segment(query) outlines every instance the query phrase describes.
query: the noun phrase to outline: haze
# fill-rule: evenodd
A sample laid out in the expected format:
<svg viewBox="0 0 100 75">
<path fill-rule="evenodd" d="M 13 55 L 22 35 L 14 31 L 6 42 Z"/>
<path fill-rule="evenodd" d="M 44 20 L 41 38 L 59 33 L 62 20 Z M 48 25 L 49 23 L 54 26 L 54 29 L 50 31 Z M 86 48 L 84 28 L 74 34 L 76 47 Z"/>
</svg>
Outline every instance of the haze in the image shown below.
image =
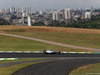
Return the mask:
<svg viewBox="0 0 100 75">
<path fill-rule="evenodd" d="M 55 9 L 60 9 L 68 7 L 73 8 L 90 8 L 92 6 L 96 8 L 99 8 L 100 6 L 100 0 L 0 0 L 0 9 L 5 8 L 9 8 L 13 6 L 17 8 L 18 6 L 18 8 L 22 8 L 24 6 L 31 6 L 33 10 L 38 10 L 43 9 L 41 10 L 46 9 L 50 9 L 48 8 Z"/>
</svg>

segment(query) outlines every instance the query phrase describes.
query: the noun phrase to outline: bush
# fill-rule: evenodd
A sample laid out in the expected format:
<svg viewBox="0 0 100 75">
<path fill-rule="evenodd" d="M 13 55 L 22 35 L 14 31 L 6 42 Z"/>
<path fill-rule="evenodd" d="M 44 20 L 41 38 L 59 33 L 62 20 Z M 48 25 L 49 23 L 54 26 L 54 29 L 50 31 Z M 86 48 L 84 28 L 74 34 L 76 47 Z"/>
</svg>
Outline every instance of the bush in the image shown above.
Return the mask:
<svg viewBox="0 0 100 75">
<path fill-rule="evenodd" d="M 31 25 L 36 26 L 43 26 L 45 24 L 41 21 L 37 22 Z"/>
</svg>

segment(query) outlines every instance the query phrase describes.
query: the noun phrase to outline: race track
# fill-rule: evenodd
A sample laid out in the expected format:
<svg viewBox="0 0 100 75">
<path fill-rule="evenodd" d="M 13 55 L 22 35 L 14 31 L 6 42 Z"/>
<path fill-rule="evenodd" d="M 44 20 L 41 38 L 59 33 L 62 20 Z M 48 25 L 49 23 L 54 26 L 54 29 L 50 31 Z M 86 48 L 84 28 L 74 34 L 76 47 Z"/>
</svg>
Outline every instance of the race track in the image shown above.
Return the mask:
<svg viewBox="0 0 100 75">
<path fill-rule="evenodd" d="M 99 63 L 100 63 L 100 54 L 81 54 L 73 53 L 59 54 L 61 55 L 57 54 L 51 54 L 35 53 L 0 53 L 0 57 L 3 58 L 53 58 L 52 60 L 46 63 L 42 63 L 34 65 L 29 66 L 22 69 L 12 74 L 15 75 L 68 75 L 69 73 L 70 72 L 74 69 L 81 66 L 90 64 Z M 19 62 L 17 63 L 13 63 L 15 64 L 19 64 Z M 12 65 L 11 63 L 10 65 Z"/>
<path fill-rule="evenodd" d="M 12 74 L 15 75 L 67 75 L 74 69 L 80 66 L 91 64 L 96 63 L 100 63 L 100 58 L 77 58 L 79 59 L 75 58 L 77 59 L 73 58 L 75 59 L 69 59 L 54 61 L 46 63 L 42 63 L 34 65 L 29 66 L 22 69 Z"/>
<path fill-rule="evenodd" d="M 54 58 L 52 62 L 50 59 L 50 61 L 46 63 L 42 63 L 34 65 L 29 66 L 22 69 L 14 73 L 13 75 L 67 75 L 74 69 L 80 66 L 91 64 L 98 63 L 100 63 L 100 54 L 81 54 L 69 53 L 58 55 L 60 54 L 50 54 L 34 53 L 0 53 L 0 58 L 47 58 L 51 57 L 49 58 Z M 4 35 L 9 36 L 21 38 L 31 40 L 33 40 L 45 43 L 56 45 L 64 47 L 69 47 L 74 48 L 85 49 L 95 51 L 97 52 L 100 51 L 100 49 L 90 48 L 77 46 L 66 44 L 56 42 L 45 40 L 28 37 L 22 36 L 17 35 L 9 34 L 0 33 L 0 35 Z M 33 62 L 37 62 L 35 61 L 25 61 L 27 62 L 23 61 L 25 62 L 18 62 L 3 64 L 0 65 L 0 67 L 10 66 L 22 63 Z M 38 60 L 41 61 L 43 60 Z"/>
<path fill-rule="evenodd" d="M 41 57 L 100 57 L 100 54 L 79 54 L 75 53 L 77 54 L 72 53 L 60 54 L 61 55 L 57 54 L 50 54 L 36 53 L 0 53 L 0 58 L 28 58 Z"/>
</svg>

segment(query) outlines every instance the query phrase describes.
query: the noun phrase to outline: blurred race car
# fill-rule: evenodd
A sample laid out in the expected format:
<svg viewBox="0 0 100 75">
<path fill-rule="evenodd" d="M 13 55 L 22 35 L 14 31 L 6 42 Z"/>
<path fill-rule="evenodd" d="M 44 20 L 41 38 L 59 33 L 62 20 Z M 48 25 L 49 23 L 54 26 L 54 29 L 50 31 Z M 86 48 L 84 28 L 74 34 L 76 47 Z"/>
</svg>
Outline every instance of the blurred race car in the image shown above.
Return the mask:
<svg viewBox="0 0 100 75">
<path fill-rule="evenodd" d="M 53 51 L 52 49 L 48 50 L 45 50 L 44 48 L 43 53 L 44 54 L 63 54 L 59 51 Z"/>
</svg>

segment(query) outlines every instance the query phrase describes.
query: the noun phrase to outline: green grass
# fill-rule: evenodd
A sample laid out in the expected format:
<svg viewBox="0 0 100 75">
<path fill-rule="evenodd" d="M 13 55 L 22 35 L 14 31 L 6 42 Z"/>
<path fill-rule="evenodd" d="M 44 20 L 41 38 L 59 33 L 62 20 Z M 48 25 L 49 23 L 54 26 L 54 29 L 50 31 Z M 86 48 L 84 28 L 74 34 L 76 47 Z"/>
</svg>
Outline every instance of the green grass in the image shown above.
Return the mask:
<svg viewBox="0 0 100 75">
<path fill-rule="evenodd" d="M 4 36 L 0 35 L 0 51 L 42 51 L 44 49 L 52 49 L 56 50 L 60 51 L 58 50 L 67 51 L 86 51 L 88 50 L 76 49 L 72 48 L 62 47 L 54 45 L 43 43 L 35 41 L 24 39 L 14 37 Z"/>
<path fill-rule="evenodd" d="M 15 34 L 25 36 L 32 37 L 36 38 L 41 39 L 52 41 L 61 43 L 73 45 L 85 47 L 95 48 L 100 49 L 100 34 L 95 34 L 91 33 L 93 34 L 88 34 L 82 33 L 84 34 L 78 33 L 69 33 L 65 32 L 67 33 L 61 32 L 10 32 L 11 34 Z"/>
<path fill-rule="evenodd" d="M 21 69 L 27 66 L 40 63 L 40 62 L 36 62 L 34 63 L 26 63 L 17 65 L 6 67 L 0 68 L 0 75 L 12 75 L 12 74 L 20 69 Z M 41 63 L 42 63 L 43 62 L 41 62 Z"/>
<path fill-rule="evenodd" d="M 42 60 L 47 58 L 20 58 L 17 60 L 6 60 L 0 61 L 0 64 L 8 63 L 15 62 L 25 61 L 34 60 Z"/>
<path fill-rule="evenodd" d="M 87 73 L 94 73 L 91 75 L 100 75 L 100 67 L 100 63 L 96 64 L 88 65 L 81 67 L 80 67 L 72 71 L 69 75 L 90 75 Z M 99 74 L 95 74 L 98 73 L 99 73 Z"/>
</svg>

